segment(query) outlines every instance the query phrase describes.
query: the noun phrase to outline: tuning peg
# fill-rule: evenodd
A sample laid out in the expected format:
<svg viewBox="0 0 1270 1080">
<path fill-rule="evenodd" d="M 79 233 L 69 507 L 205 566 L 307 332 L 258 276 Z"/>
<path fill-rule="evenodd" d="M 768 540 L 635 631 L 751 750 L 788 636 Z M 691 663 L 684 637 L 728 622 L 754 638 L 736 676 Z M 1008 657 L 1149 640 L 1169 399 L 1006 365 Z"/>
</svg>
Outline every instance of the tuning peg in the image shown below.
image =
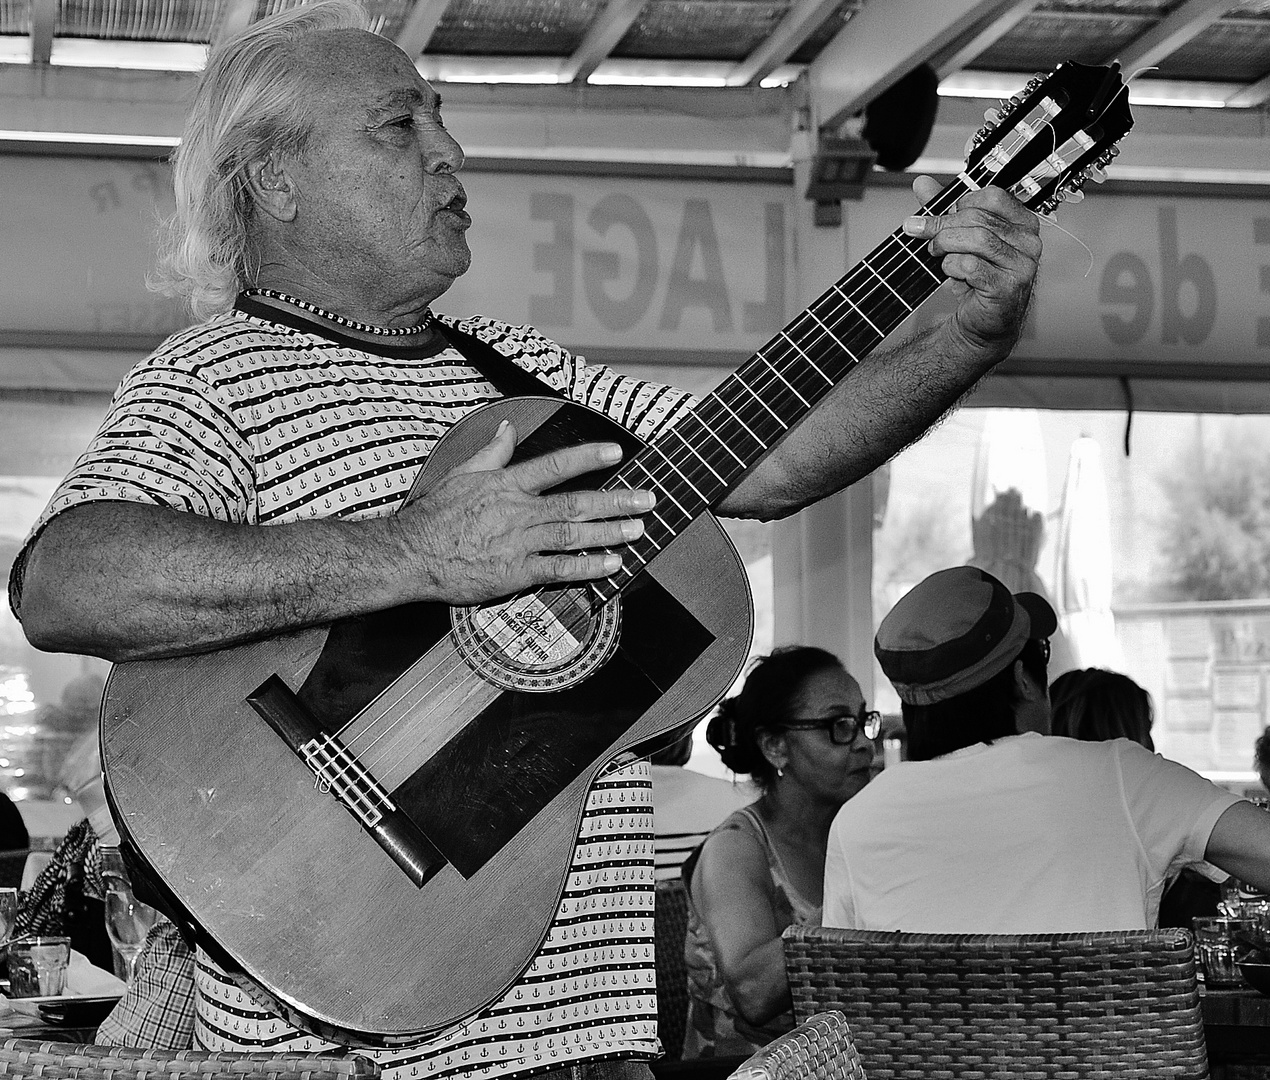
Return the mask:
<svg viewBox="0 0 1270 1080">
<path fill-rule="evenodd" d="M 984 119 L 994 125 L 1000 122 L 1001 114 L 997 108 L 993 107 L 988 109 L 984 113 Z"/>
<path fill-rule="evenodd" d="M 1072 188 L 1068 189 L 1064 189 L 1061 195 L 1062 201 L 1072 203 L 1077 203 L 1083 200 L 1085 196 L 1085 192 L 1078 188 Z"/>
<path fill-rule="evenodd" d="M 1105 169 L 1097 165 L 1093 165 L 1087 171 L 1088 178 L 1099 184 L 1103 183 L 1107 179 Z"/>
</svg>

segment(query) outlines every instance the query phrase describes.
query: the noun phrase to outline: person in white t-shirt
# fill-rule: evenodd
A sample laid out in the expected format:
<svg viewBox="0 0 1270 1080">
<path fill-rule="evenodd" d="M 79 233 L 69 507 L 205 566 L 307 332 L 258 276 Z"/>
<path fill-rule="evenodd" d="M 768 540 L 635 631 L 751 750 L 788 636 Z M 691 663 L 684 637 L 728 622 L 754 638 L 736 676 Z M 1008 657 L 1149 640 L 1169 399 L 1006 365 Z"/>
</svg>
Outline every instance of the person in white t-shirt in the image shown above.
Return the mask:
<svg viewBox="0 0 1270 1080">
<path fill-rule="evenodd" d="M 1262 888 L 1270 884 L 1270 816 L 1191 771 L 1126 739 L 1087 743 L 1050 735 L 1046 670 L 1048 638 L 1058 624 L 1050 604 L 1034 593 L 1011 594 L 999 580 L 975 567 L 957 567 L 931 575 L 903 597 L 881 623 L 874 652 L 901 699 L 910 760 L 886 770 L 839 812 L 831 828 L 826 862 L 823 921 L 826 926 L 919 932 L 978 933 L 1070 932 L 1144 928 L 1155 925 L 1161 891 L 1176 866 L 1204 859 Z"/>
</svg>

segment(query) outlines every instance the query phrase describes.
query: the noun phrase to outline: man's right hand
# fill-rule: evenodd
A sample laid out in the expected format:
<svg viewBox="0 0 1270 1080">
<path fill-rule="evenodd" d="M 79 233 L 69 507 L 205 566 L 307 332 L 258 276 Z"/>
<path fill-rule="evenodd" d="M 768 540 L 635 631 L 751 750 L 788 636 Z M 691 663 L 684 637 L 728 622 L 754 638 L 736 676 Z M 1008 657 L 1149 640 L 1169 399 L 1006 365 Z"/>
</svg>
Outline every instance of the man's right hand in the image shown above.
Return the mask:
<svg viewBox="0 0 1270 1080">
<path fill-rule="evenodd" d="M 394 521 L 409 565 L 418 572 L 423 594 L 453 604 L 483 603 L 535 586 L 600 578 L 620 569 L 620 556 L 597 549 L 617 547 L 638 538 L 645 529 L 638 516 L 652 509 L 655 497 L 649 490 L 577 491 L 542 494 L 550 488 L 590 472 L 611 467 L 621 459 L 621 447 L 614 443 L 584 443 L 510 465 L 516 442 L 515 428 L 504 422 L 490 444 L 448 474 L 434 488 L 399 511 Z"/>
</svg>

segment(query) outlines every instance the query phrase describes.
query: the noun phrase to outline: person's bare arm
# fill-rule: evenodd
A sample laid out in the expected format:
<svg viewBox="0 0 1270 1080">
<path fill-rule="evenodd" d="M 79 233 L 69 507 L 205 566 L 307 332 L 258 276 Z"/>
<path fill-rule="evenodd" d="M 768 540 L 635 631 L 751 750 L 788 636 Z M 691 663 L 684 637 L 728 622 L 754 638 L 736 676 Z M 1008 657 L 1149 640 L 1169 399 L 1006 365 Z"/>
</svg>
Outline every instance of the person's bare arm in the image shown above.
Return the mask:
<svg viewBox="0 0 1270 1080">
<path fill-rule="evenodd" d="M 63 512 L 40 535 L 29 553 L 23 582 L 21 616 L 26 637 L 39 649 L 94 654 L 116 662 L 212 649 L 257 637 L 420 600 L 480 603 L 543 583 L 597 578 L 618 569 L 609 556 L 574 552 L 622 544 L 643 532 L 637 514 L 652 506 L 648 492 L 626 490 L 540 495 L 543 490 L 611 463 L 618 450 L 613 444 L 585 444 L 509 466 L 516 434 L 509 426 L 472 459 L 394 516 L 355 522 L 326 519 L 271 526 L 234 525 L 150 505 L 115 502 L 88 503 Z"/>
<path fill-rule="evenodd" d="M 782 930 L 773 913 L 771 871 L 756 840 L 736 830 L 711 835 L 704 845 L 692 878 L 692 902 L 710 937 L 722 979 L 736 1008 L 748 1023 L 761 1026 L 792 1007 L 783 954 Z"/>
<path fill-rule="evenodd" d="M 1002 190 L 990 187 L 962 197 L 955 212 L 941 217 L 909 219 L 930 244 L 961 298 L 956 312 L 941 324 L 859 364 L 718 507 L 723 515 L 770 518 L 787 515 L 866 476 L 922 434 L 1013 349 L 1023 323 L 1042 249 L 1036 216 Z M 923 202 L 931 200 L 940 186 L 929 178 L 920 178 L 913 188 Z"/>
<path fill-rule="evenodd" d="M 1205 852 L 1205 859 L 1243 881 L 1255 886 L 1262 891 L 1270 893 L 1270 814 L 1250 802 L 1244 801 L 1229 807 L 1219 818 L 1211 833 Z"/>
</svg>

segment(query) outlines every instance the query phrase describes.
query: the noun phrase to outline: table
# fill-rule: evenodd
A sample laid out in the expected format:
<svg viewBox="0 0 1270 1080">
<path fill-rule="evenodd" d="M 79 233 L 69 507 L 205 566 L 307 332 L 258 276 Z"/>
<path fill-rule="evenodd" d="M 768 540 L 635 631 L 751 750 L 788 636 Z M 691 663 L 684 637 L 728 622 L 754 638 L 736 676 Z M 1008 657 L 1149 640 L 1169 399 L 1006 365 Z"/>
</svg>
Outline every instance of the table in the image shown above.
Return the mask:
<svg viewBox="0 0 1270 1080">
<path fill-rule="evenodd" d="M 1204 988 L 1201 992 L 1201 1007 L 1210 1064 L 1215 1066 L 1263 1064 L 1270 1075 L 1270 999 L 1247 986 L 1228 989 Z"/>
<path fill-rule="evenodd" d="M 15 1038 L 67 1043 L 93 1043 L 97 1027 L 76 1027 L 50 1024 L 33 1017 L 23 1017 L 11 1014 L 0 1020 L 0 1041 Z"/>
</svg>

